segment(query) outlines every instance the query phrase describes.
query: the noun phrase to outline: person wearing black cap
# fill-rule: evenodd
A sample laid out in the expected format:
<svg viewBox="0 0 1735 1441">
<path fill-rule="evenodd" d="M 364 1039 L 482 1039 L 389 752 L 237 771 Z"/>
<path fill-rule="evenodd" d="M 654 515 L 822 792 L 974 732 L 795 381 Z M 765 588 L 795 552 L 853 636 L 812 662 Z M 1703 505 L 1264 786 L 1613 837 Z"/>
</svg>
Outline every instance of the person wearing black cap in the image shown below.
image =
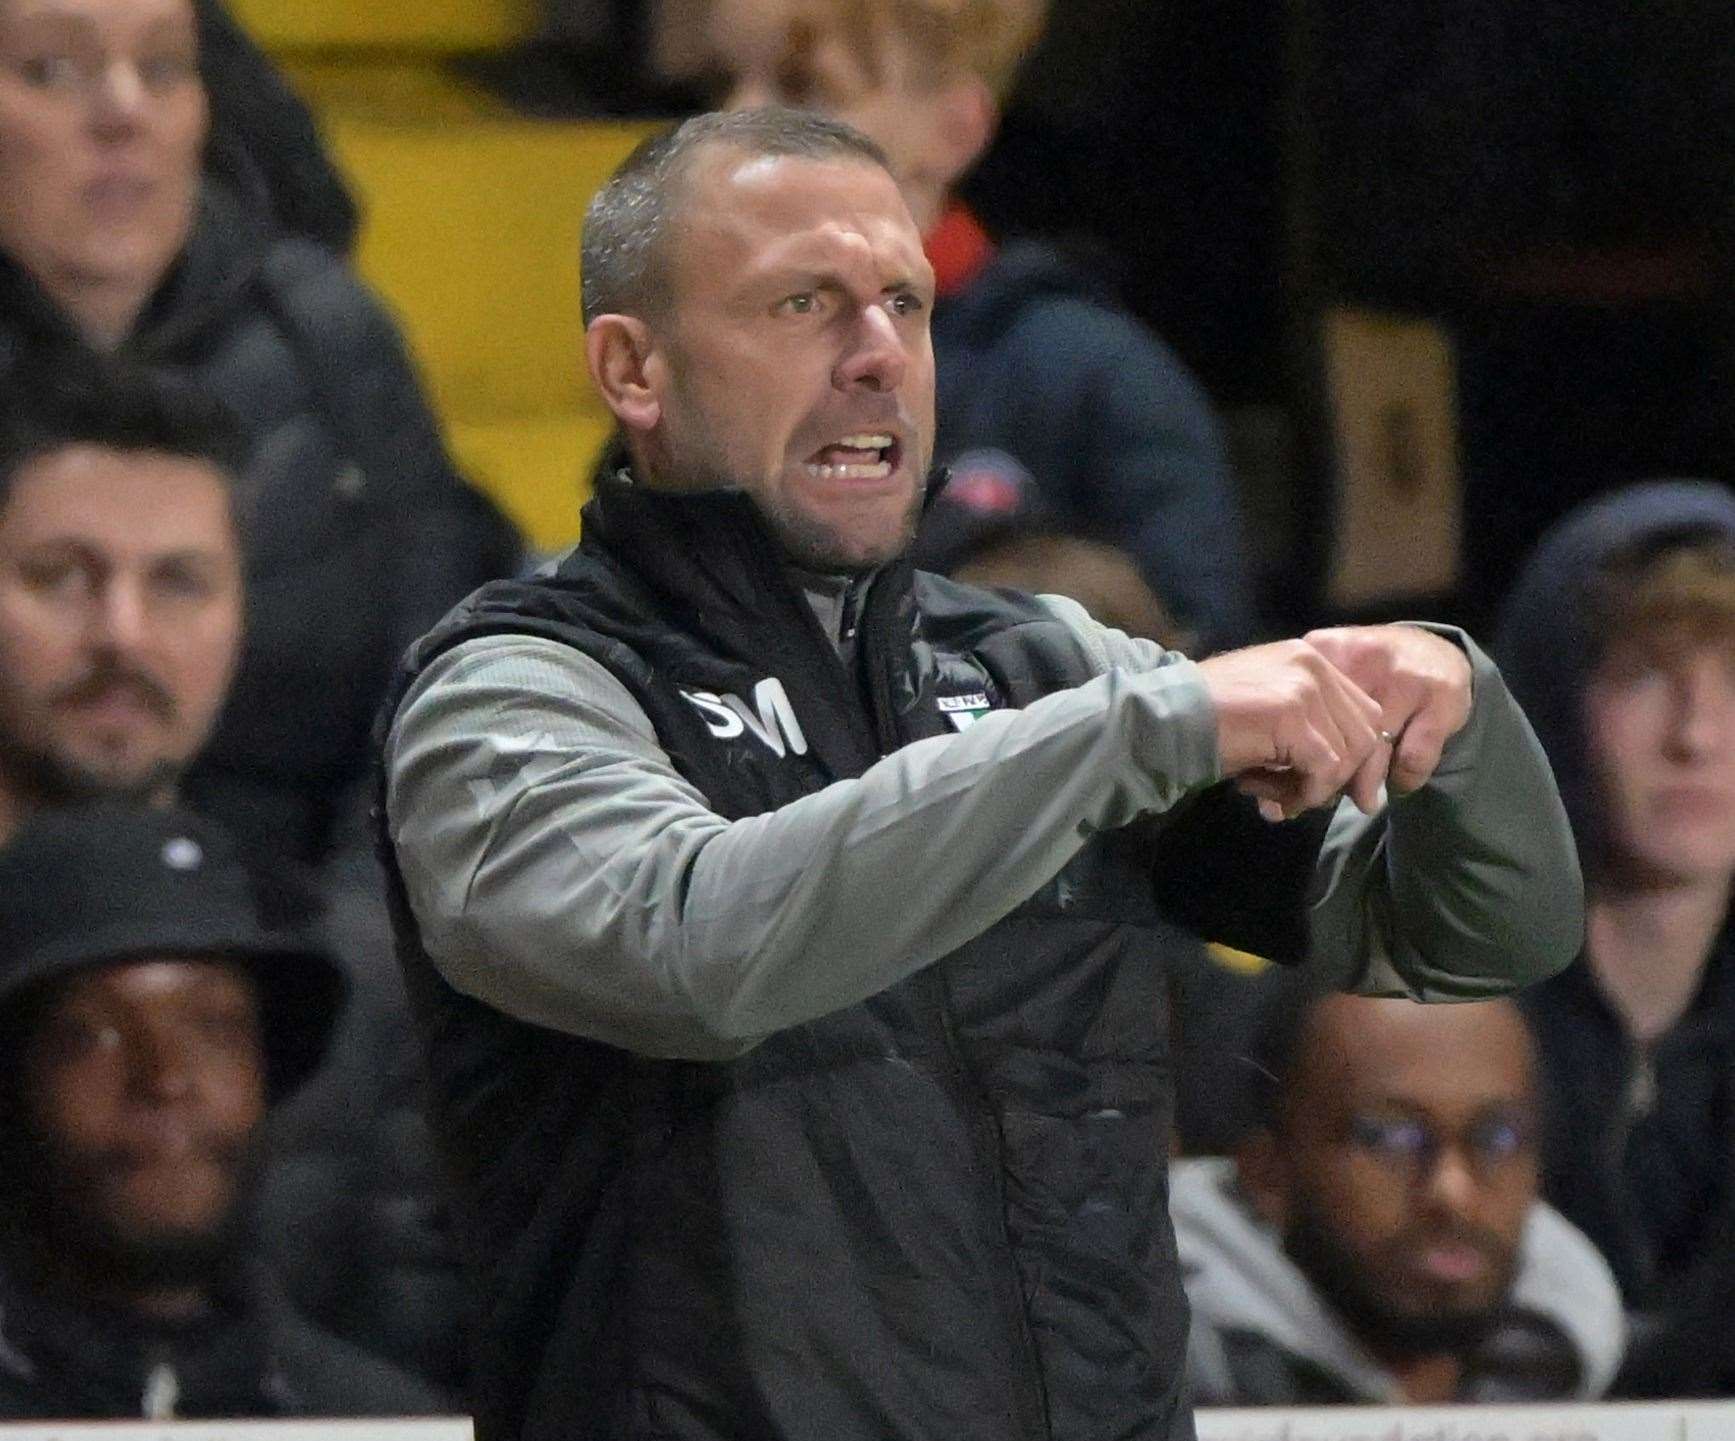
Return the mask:
<svg viewBox="0 0 1735 1441">
<path fill-rule="evenodd" d="M 69 355 L 32 373 L 27 384 L 0 384 L 0 843 L 35 812 L 97 799 L 206 809 L 199 791 L 185 782 L 227 703 L 248 614 L 240 536 L 242 443 L 226 410 L 197 386 L 129 363 Z M 410 1024 L 374 874 L 311 876 L 279 858 L 269 865 L 285 907 L 325 908 L 324 929 L 353 981 L 351 1004 L 321 1077 L 273 1116 L 274 1156 L 261 1200 L 274 1262 L 302 1309 L 329 1328 L 438 1383 L 455 1381 L 462 1368 L 461 1317 L 468 1300 L 444 1233 L 436 1164 L 420 1108 Z"/>
<path fill-rule="evenodd" d="M 297 1315 L 250 1254 L 250 1208 L 268 1110 L 293 1092 L 319 1065 L 339 1013 L 345 984 L 337 964 L 306 940 L 264 926 L 252 881 L 221 830 L 179 811 L 99 804 L 42 811 L 25 823 L 0 858 L 0 1170 L 8 1179 L 0 1200 L 0 1418 L 51 1418 L 423 1414 L 443 1408 L 421 1383 L 321 1332 Z"/>
</svg>

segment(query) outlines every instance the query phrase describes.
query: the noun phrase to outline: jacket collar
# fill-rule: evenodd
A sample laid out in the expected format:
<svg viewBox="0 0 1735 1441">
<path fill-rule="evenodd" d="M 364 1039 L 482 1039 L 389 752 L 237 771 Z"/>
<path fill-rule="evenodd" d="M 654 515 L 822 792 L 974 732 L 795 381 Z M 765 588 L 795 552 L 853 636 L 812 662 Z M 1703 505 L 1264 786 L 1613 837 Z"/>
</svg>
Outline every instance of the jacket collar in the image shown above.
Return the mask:
<svg viewBox="0 0 1735 1441">
<path fill-rule="evenodd" d="M 597 478 L 592 499 L 583 509 L 580 549 L 603 554 L 628 570 L 703 631 L 714 606 L 720 615 L 744 619 L 789 618 L 793 609 L 810 615 L 797 572 L 754 502 L 742 491 L 732 489 L 680 492 L 647 487 L 625 470 Z M 874 573 L 873 590 L 901 595 L 910 591 L 913 569 L 907 552 Z M 936 467 L 926 479 L 924 513 L 949 482 L 949 471 Z"/>
<path fill-rule="evenodd" d="M 0 1276 L 0 1370 L 59 1415 L 95 1417 L 143 1416 L 147 1410 L 147 1390 L 154 1387 L 178 1415 L 232 1416 L 284 1414 L 295 1402 L 275 1354 L 274 1336 L 289 1306 L 261 1268 L 249 1268 L 221 1289 L 216 1307 L 204 1316 L 186 1324 L 161 1323 L 36 1289 L 12 1272 Z"/>
<path fill-rule="evenodd" d="M 798 577 L 753 501 L 740 491 L 671 492 L 638 484 L 625 471 L 600 480 L 584 512 L 580 545 L 561 573 L 575 574 L 584 557 L 596 558 L 649 591 L 652 607 L 666 622 L 717 651 L 780 677 L 818 753 L 835 775 L 853 775 L 895 744 L 896 716 L 910 712 L 921 690 L 913 648 L 920 629 L 910 558 L 903 554 L 876 571 L 860 616 L 855 654 L 846 666 L 803 591 Z M 940 473 L 929 481 L 929 500 L 945 482 Z"/>
<path fill-rule="evenodd" d="M 1735 1042 L 1735 907 L 1712 947 L 1694 995 L 1682 1017 L 1654 1043 L 1658 1049 L 1710 1039 Z M 1586 955 L 1582 955 L 1570 966 L 1530 992 L 1532 1010 L 1540 1009 L 1544 1016 L 1557 1007 L 1569 1010 L 1580 1035 L 1597 1033 L 1587 1028 L 1596 1027 L 1609 1038 L 1624 1035 L 1621 1019 L 1596 978 Z"/>
</svg>

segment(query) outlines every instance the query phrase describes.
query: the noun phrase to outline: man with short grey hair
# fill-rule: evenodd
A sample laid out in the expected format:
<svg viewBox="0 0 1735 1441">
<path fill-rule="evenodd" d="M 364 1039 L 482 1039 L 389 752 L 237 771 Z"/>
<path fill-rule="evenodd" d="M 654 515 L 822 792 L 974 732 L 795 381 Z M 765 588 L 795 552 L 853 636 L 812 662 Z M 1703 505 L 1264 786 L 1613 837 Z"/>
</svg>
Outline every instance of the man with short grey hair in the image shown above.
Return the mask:
<svg viewBox="0 0 1735 1441">
<path fill-rule="evenodd" d="M 1576 864 L 1549 773 L 1491 663 L 1458 634 L 1408 626 L 1322 632 L 1197 663 L 1097 626 L 1075 604 L 965 586 L 913 571 L 905 554 L 927 493 L 934 431 L 931 268 L 897 184 L 870 144 L 846 127 L 791 111 L 700 118 L 640 150 L 593 203 L 585 255 L 627 255 L 635 226 L 661 213 L 641 254 L 656 284 L 601 296 L 593 268 L 586 359 L 632 455 L 586 511 L 583 542 L 543 577 L 484 588 L 411 651 L 384 736 L 383 837 L 405 964 L 428 1043 L 437 1120 L 456 1166 L 486 1302 L 473 1398 L 479 1437 L 893 1438 L 1186 1437 L 1180 1381 L 1186 1319 L 1165 1211 L 1166 985 L 1148 936 L 1167 924 L 1314 966 L 1325 981 L 1434 999 L 1495 995 L 1566 963 L 1583 924 Z"/>
</svg>

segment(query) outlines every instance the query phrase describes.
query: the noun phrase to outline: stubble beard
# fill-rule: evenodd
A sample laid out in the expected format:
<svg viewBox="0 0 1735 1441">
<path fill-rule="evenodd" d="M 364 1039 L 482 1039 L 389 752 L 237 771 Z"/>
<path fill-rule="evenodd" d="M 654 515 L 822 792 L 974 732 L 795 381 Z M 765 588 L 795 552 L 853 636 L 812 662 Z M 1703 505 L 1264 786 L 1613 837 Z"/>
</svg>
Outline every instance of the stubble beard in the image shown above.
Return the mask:
<svg viewBox="0 0 1735 1441">
<path fill-rule="evenodd" d="M 703 432 L 684 444 L 669 447 L 655 462 L 645 461 L 645 480 L 654 488 L 689 494 L 723 489 L 747 496 L 770 531 L 785 559 L 795 568 L 819 574 L 862 575 L 870 573 L 906 552 L 912 546 L 924 507 L 926 482 L 916 484 L 895 532 L 880 543 L 847 545 L 837 528 L 793 503 L 780 490 L 744 481 L 707 458 L 722 453 Z"/>
<path fill-rule="evenodd" d="M 111 800 L 129 804 L 153 802 L 172 792 L 186 766 L 184 761 L 162 756 L 126 773 L 87 762 L 55 746 L 52 734 L 33 735 L 19 723 L 19 716 L 30 711 L 7 686 L 5 676 L 0 673 L 0 793 L 15 811 L 24 812 L 100 800 Z M 172 714 L 172 703 L 165 696 L 160 705 Z"/>
<path fill-rule="evenodd" d="M 13 802 L 13 809 L 26 812 L 103 800 L 132 804 L 148 804 L 173 791 L 184 767 L 176 762 L 163 758 L 132 774 L 120 775 L 88 765 L 72 757 L 24 742 L 0 725 L 0 788 Z"/>
<path fill-rule="evenodd" d="M 1496 1326 L 1504 1310 L 1512 1279 L 1512 1263 L 1509 1259 L 1489 1301 L 1447 1310 L 1411 1310 L 1384 1295 L 1377 1282 L 1367 1275 L 1365 1263 L 1342 1241 L 1329 1218 L 1307 1201 L 1299 1199 L 1284 1238 L 1285 1250 L 1323 1299 L 1376 1354 L 1418 1357 L 1445 1354 L 1464 1355 L 1474 1350 Z"/>
<path fill-rule="evenodd" d="M 772 531 L 787 559 L 797 568 L 820 574 L 869 574 L 908 550 L 913 542 L 923 506 L 923 488 L 916 487 L 895 534 L 882 543 L 847 547 L 833 527 L 777 497 L 753 497 L 757 508 Z"/>
</svg>

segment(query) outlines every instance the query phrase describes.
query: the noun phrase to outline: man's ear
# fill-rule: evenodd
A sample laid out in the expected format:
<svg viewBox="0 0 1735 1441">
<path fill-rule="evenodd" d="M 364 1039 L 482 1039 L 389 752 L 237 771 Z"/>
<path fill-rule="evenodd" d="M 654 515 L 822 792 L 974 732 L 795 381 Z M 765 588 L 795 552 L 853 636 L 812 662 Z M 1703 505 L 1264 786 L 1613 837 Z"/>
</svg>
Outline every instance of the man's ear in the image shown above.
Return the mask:
<svg viewBox="0 0 1735 1441">
<path fill-rule="evenodd" d="M 615 314 L 598 315 L 587 328 L 585 340 L 587 364 L 591 377 L 607 406 L 627 433 L 646 435 L 659 424 L 667 370 L 666 360 L 648 325 L 637 317 Z"/>
<path fill-rule="evenodd" d="M 1239 1143 L 1235 1152 L 1237 1178 L 1243 1191 L 1254 1210 L 1266 1224 L 1281 1232 L 1288 1221 L 1288 1190 L 1287 1171 L 1276 1136 L 1268 1127 L 1258 1127 L 1248 1133 Z"/>
<path fill-rule="evenodd" d="M 963 75 L 947 81 L 939 96 L 931 159 L 944 189 L 949 191 L 979 160 L 993 138 L 998 124 L 999 108 L 988 85 L 975 75 Z"/>
</svg>

